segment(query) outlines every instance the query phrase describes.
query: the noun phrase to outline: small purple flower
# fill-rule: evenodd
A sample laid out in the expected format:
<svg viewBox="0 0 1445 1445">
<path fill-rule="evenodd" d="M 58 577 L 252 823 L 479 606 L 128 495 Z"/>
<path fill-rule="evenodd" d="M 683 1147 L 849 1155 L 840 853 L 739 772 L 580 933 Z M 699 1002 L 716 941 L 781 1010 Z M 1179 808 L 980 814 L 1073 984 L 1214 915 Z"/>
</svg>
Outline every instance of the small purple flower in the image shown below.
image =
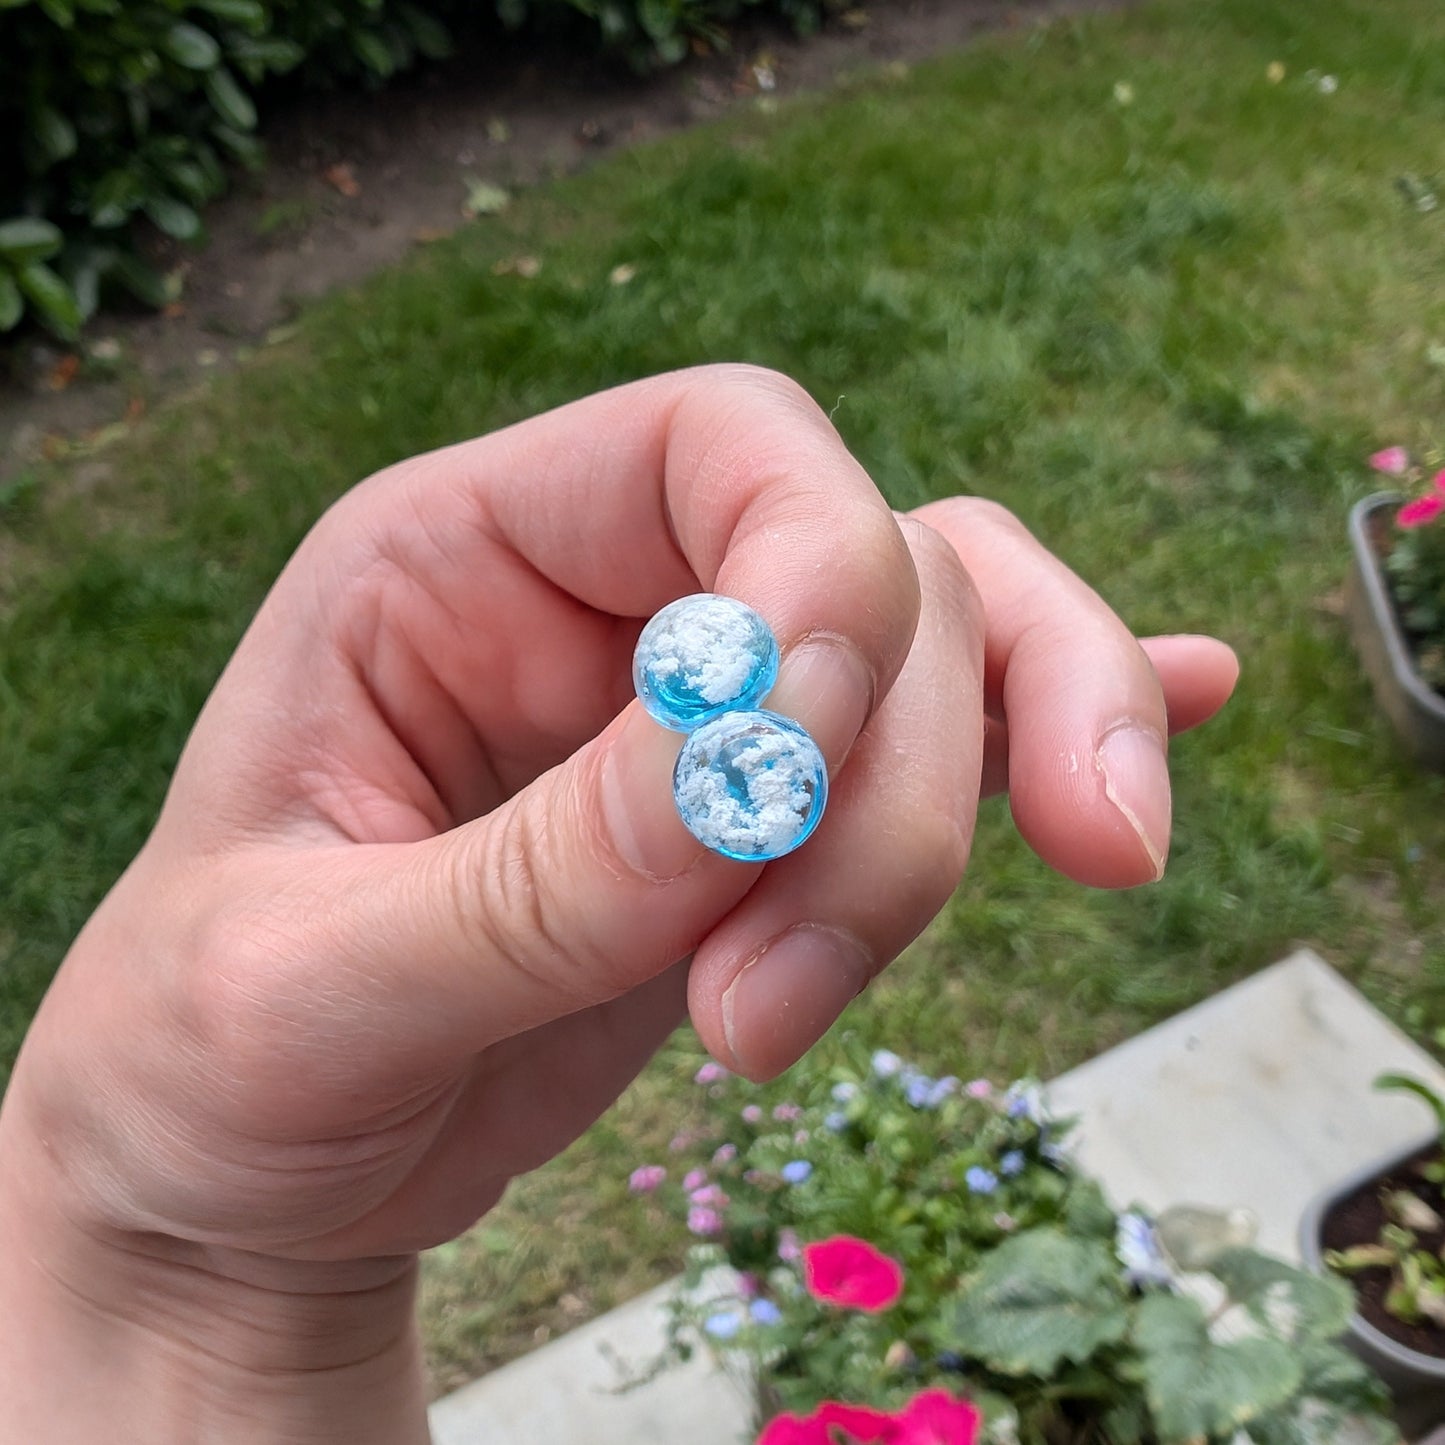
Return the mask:
<svg viewBox="0 0 1445 1445">
<path fill-rule="evenodd" d="M 705 1170 L 701 1168 L 694 1168 L 685 1175 L 682 1181 L 682 1187 L 684 1191 L 690 1194 L 708 1184 L 708 1176 Z"/>
<path fill-rule="evenodd" d="M 738 1152 L 737 1147 L 729 1142 L 719 1146 L 712 1157 L 713 1165 L 726 1165 L 736 1159 Z"/>
<path fill-rule="evenodd" d="M 715 1184 L 708 1184 L 691 1192 L 688 1199 L 692 1205 L 720 1209 L 725 1208 L 730 1201 L 729 1197 L 721 1187 Z"/>
<path fill-rule="evenodd" d="M 832 1111 L 826 1115 L 823 1121 L 825 1128 L 834 1133 L 842 1132 L 848 1126 L 848 1117 L 843 1111 Z"/>
<path fill-rule="evenodd" d="M 752 1126 L 762 1121 L 763 1113 L 761 1107 L 755 1104 L 749 1104 L 741 1110 L 741 1119 Z"/>
<path fill-rule="evenodd" d="M 875 1076 L 881 1079 L 895 1077 L 904 1067 L 903 1060 L 895 1053 L 886 1049 L 879 1049 L 874 1052 L 871 1059 L 871 1067 Z"/>
<path fill-rule="evenodd" d="M 689 1209 L 687 1217 L 687 1228 L 692 1234 L 702 1237 L 714 1237 L 723 1231 L 723 1219 L 716 1209 L 706 1206 L 694 1206 Z"/>
<path fill-rule="evenodd" d="M 739 1315 L 733 1311 L 722 1311 L 709 1316 L 703 1323 L 703 1330 L 712 1337 L 721 1340 L 728 1340 L 734 1338 L 740 1330 L 742 1321 Z"/>
<path fill-rule="evenodd" d="M 783 1103 L 774 1107 L 772 1114 L 773 1120 L 781 1122 L 794 1122 L 803 1116 L 803 1109 L 795 1103 Z"/>
<path fill-rule="evenodd" d="M 665 1181 L 667 1171 L 663 1166 L 654 1164 L 641 1166 L 633 1171 L 629 1177 L 628 1187 L 631 1192 L 639 1194 L 651 1194 Z"/>
<path fill-rule="evenodd" d="M 1017 1149 L 1007 1151 L 1001 1158 L 999 1168 L 1001 1174 L 1007 1178 L 1015 1177 L 1024 1169 L 1026 1161 L 1023 1152 Z"/>
<path fill-rule="evenodd" d="M 802 1257 L 802 1250 L 796 1231 L 786 1227 L 779 1231 L 777 1251 L 779 1259 L 787 1263 L 795 1262 Z"/>
<path fill-rule="evenodd" d="M 729 1071 L 714 1061 L 709 1060 L 700 1066 L 694 1076 L 694 1082 L 699 1085 L 711 1085 L 722 1081 L 730 1077 Z"/>
<path fill-rule="evenodd" d="M 997 1189 L 999 1181 L 997 1176 L 990 1170 L 981 1166 L 976 1165 L 969 1168 L 965 1174 L 965 1183 L 969 1190 L 976 1194 L 991 1194 Z"/>
<path fill-rule="evenodd" d="M 797 1185 L 806 1181 L 814 1170 L 811 1162 L 804 1160 L 793 1160 L 784 1164 L 780 1171 L 780 1177 L 787 1183 L 791 1185 Z"/>
<path fill-rule="evenodd" d="M 927 1108 L 935 1082 L 926 1075 L 911 1069 L 905 1071 L 901 1077 L 905 1098 L 910 1105 L 916 1108 Z"/>
<path fill-rule="evenodd" d="M 749 1313 L 754 1324 L 765 1327 L 774 1326 L 781 1323 L 783 1317 L 780 1308 L 772 1301 L 765 1298 L 755 1298 L 749 1305 Z"/>
</svg>

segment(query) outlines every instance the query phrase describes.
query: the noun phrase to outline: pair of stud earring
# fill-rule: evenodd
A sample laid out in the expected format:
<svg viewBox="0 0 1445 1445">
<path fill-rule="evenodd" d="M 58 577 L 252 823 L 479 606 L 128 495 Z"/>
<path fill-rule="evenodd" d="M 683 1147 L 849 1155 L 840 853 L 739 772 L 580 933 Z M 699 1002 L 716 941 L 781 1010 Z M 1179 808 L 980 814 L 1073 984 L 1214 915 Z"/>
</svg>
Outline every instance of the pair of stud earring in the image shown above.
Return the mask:
<svg viewBox="0 0 1445 1445">
<path fill-rule="evenodd" d="M 819 748 L 801 724 L 759 706 L 776 681 L 780 657 L 776 639 L 761 616 L 743 603 L 717 594 L 698 594 L 679 599 L 660 610 L 643 628 L 634 653 L 633 676 L 636 693 L 650 715 L 665 727 L 686 734 L 673 773 L 674 800 L 683 823 L 708 848 L 734 860 L 762 862 L 782 857 L 802 844 L 817 827 L 827 799 L 827 769 Z"/>
</svg>

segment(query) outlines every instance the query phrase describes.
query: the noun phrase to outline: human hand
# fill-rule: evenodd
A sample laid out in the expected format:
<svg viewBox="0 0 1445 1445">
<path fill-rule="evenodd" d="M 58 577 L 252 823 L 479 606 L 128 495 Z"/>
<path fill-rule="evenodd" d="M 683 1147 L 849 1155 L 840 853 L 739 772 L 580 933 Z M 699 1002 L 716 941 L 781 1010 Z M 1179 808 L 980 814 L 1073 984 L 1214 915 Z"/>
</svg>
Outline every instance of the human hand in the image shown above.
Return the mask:
<svg viewBox="0 0 1445 1445">
<path fill-rule="evenodd" d="M 152 837 L 77 941 L 32 1029 L 0 1117 L 0 1220 L 26 1240 L 33 1266 L 0 1264 L 0 1301 L 74 1333 L 77 1299 L 104 1369 L 125 1358 L 133 1394 L 161 1340 L 171 1364 L 147 1389 L 188 1401 L 163 1416 L 210 1422 L 173 1437 L 231 1439 L 226 1423 L 265 1398 L 277 1439 L 424 1439 L 410 1310 L 415 1251 L 454 1236 L 494 1203 L 510 1180 L 561 1149 L 610 1103 L 688 1008 L 704 1043 L 729 1066 L 761 1078 L 789 1065 L 945 902 L 965 867 L 980 788 L 1008 784 L 1019 827 L 1048 862 L 1083 883 L 1122 887 L 1158 876 L 1168 839 L 1167 728 L 1199 722 L 1225 700 L 1235 677 L 1229 650 L 1202 638 L 1137 643 L 1100 600 L 991 503 L 955 499 L 895 519 L 820 412 L 790 382 L 745 368 L 713 368 L 641 382 L 394 468 L 353 490 L 322 519 L 277 582 L 199 719 Z M 706 854 L 675 817 L 669 777 L 678 742 L 631 703 L 629 656 L 641 623 L 669 599 L 701 589 L 741 597 L 768 618 L 785 652 L 771 706 L 810 728 L 834 774 L 828 815 L 805 848 L 766 866 Z M 41 1328 L 29 1354 L 0 1365 L 0 1430 L 25 1407 L 26 1381 L 57 1369 Z M 126 1352 L 95 1321 L 126 1321 Z"/>
</svg>

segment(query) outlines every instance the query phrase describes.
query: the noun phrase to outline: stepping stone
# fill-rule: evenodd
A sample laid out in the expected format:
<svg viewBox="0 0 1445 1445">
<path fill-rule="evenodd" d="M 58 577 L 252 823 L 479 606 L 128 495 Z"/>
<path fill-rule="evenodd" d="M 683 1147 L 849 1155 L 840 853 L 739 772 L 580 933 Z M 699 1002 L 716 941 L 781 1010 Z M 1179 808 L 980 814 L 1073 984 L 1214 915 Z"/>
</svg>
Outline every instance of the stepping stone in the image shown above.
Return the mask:
<svg viewBox="0 0 1445 1445">
<path fill-rule="evenodd" d="M 1374 1077 L 1387 1070 L 1411 1073 L 1445 1089 L 1445 1071 L 1316 955 L 1305 949 L 1059 1077 L 1046 1090 L 1053 1111 L 1081 1119 L 1075 1138 L 1078 1156 L 1120 1207 L 1135 1203 L 1156 1211 L 1172 1203 L 1248 1209 L 1259 1219 L 1258 1248 L 1298 1261 L 1297 1226 L 1304 1207 L 1315 1195 L 1361 1165 L 1434 1136 L 1434 1121 L 1420 1100 L 1372 1089 Z"/>
</svg>

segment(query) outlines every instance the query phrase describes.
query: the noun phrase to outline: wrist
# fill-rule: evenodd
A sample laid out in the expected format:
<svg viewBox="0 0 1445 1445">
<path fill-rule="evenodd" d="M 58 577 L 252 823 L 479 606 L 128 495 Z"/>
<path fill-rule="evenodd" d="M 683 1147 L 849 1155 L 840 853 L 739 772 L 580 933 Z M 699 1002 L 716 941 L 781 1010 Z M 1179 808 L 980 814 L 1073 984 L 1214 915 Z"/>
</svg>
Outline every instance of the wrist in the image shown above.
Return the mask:
<svg viewBox="0 0 1445 1445">
<path fill-rule="evenodd" d="M 46 1177 L 45 1160 L 15 1140 L 14 1118 L 0 1120 L 0 1439 L 81 1445 L 100 1439 L 216 1445 L 347 1442 L 351 1445 L 425 1445 L 425 1384 L 414 1312 L 416 1257 L 328 1263 L 283 1261 L 75 1219 Z"/>
</svg>

